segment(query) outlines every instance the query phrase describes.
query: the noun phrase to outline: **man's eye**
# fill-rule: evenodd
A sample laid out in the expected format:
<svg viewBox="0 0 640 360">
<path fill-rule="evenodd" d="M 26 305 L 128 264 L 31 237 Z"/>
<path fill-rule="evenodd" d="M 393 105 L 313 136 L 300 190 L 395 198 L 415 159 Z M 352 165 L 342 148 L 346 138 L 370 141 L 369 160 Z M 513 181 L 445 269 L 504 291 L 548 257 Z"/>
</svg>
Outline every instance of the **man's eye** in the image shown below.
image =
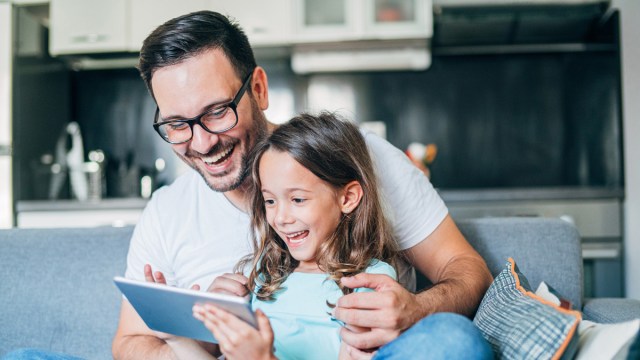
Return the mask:
<svg viewBox="0 0 640 360">
<path fill-rule="evenodd" d="M 229 108 L 228 106 L 221 106 L 223 107 L 218 107 L 210 110 L 203 118 L 202 120 L 204 121 L 211 120 L 216 120 L 221 118 L 225 116 Z"/>
<path fill-rule="evenodd" d="M 175 131 L 183 130 L 189 127 L 189 125 L 185 122 L 175 122 L 167 124 L 170 130 Z"/>
</svg>

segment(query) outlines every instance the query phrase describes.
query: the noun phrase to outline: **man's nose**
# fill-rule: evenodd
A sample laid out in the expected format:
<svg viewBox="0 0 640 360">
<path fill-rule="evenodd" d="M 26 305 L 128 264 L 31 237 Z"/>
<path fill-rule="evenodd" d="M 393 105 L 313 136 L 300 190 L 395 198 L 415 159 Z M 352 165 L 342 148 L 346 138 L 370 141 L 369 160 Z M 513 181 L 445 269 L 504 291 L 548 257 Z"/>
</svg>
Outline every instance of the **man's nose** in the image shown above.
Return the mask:
<svg viewBox="0 0 640 360">
<path fill-rule="evenodd" d="M 192 129 L 193 135 L 190 144 L 191 149 L 201 154 L 207 154 L 211 149 L 211 148 L 217 144 L 219 140 L 219 136 L 217 134 L 213 134 L 203 129 L 201 125 L 195 123 Z"/>
</svg>

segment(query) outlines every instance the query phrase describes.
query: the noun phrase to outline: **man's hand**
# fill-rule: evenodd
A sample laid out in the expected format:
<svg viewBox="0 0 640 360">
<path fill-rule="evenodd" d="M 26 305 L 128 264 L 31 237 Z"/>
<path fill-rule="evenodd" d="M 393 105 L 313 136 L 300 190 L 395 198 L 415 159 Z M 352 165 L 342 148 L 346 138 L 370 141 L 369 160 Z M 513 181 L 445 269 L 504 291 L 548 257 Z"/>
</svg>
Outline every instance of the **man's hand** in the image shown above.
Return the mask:
<svg viewBox="0 0 640 360">
<path fill-rule="evenodd" d="M 342 297 L 338 300 L 333 316 L 349 325 L 341 330 L 342 340 L 352 347 L 362 350 L 376 349 L 394 339 L 403 331 L 423 317 L 422 309 L 417 302 L 414 294 L 410 293 L 398 283 L 386 275 L 361 273 L 351 277 L 345 277 L 341 279 L 342 284 L 350 288 L 369 288 L 375 291 L 354 293 Z M 362 328 L 370 328 L 370 331 L 361 332 L 351 331 L 348 326 L 356 326 Z"/>
<path fill-rule="evenodd" d="M 248 278 L 241 274 L 226 273 L 218 277 L 217 277 L 209 287 L 207 291 L 209 292 L 213 292 L 239 296 L 244 297 L 249 295 L 249 291 L 247 287 Z"/>
<path fill-rule="evenodd" d="M 166 279 L 163 273 L 159 271 L 154 272 L 150 264 L 145 264 L 144 269 L 145 281 L 158 284 L 168 285 Z M 152 332 L 159 338 L 165 341 L 171 341 L 177 338 L 175 335 L 167 333 L 156 331 Z M 196 284 L 191 287 L 191 289 L 196 291 L 200 290 L 200 286 Z"/>
</svg>

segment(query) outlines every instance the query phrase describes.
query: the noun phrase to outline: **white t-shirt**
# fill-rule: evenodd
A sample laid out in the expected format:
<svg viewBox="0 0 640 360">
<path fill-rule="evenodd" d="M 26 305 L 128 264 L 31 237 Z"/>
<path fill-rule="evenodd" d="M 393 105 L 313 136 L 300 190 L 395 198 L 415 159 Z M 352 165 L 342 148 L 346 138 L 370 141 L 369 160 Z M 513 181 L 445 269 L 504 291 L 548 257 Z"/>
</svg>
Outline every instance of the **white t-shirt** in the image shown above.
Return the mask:
<svg viewBox="0 0 640 360">
<path fill-rule="evenodd" d="M 186 288 L 198 283 L 201 289 L 206 289 L 216 277 L 232 270 L 237 261 L 252 251 L 249 216 L 237 208 L 221 193 L 211 190 L 197 172 L 191 169 L 172 184 L 157 190 L 146 207 L 132 237 L 127 262 L 126 278 L 144 280 L 143 266 L 148 263 L 154 270 L 163 272 L 169 285 Z M 426 177 L 412 164 L 404 153 L 373 133 L 362 131 L 373 160 L 381 189 L 383 206 L 401 250 L 411 248 L 431 234 L 447 215 L 448 211 L 444 203 Z M 399 279 L 412 291 L 415 281 L 405 269 L 399 269 Z"/>
</svg>

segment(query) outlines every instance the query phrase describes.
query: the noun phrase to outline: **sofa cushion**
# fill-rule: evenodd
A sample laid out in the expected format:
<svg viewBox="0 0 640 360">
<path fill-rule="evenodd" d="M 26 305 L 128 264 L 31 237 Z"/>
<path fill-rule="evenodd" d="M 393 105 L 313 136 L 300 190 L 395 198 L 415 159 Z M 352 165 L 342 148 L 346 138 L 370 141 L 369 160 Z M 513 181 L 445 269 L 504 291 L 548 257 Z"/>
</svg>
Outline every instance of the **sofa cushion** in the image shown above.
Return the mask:
<svg viewBox="0 0 640 360">
<path fill-rule="evenodd" d="M 535 295 L 532 291 L 526 278 L 519 271 L 513 259 L 510 258 L 502 272 L 497 276 L 485 295 L 475 316 L 474 321 L 493 348 L 498 358 L 512 358 L 545 359 L 558 358 L 563 355 L 570 359 L 575 352 L 577 345 L 574 335 L 581 316 L 579 312 L 563 309 Z"/>
<path fill-rule="evenodd" d="M 121 296 L 112 281 L 113 276 L 124 274 L 127 250 L 133 228 L 119 228 L 105 227 L 85 229 L 16 229 L 0 231 L 0 357 L 10 351 L 20 348 L 35 348 L 63 353 L 89 359 L 111 359 L 111 343 L 117 324 Z"/>
<path fill-rule="evenodd" d="M 469 242 L 483 258 L 486 262 L 493 276 L 497 276 L 504 268 L 505 260 L 510 257 L 517 259 L 519 268 L 526 274 L 531 286 L 535 289 L 542 280 L 556 289 L 578 309 L 582 308 L 582 294 L 583 276 L 581 243 L 580 236 L 575 226 L 565 221 L 555 218 L 525 217 L 514 217 L 510 218 L 488 218 L 468 219 L 456 221 L 461 231 Z"/>
</svg>

